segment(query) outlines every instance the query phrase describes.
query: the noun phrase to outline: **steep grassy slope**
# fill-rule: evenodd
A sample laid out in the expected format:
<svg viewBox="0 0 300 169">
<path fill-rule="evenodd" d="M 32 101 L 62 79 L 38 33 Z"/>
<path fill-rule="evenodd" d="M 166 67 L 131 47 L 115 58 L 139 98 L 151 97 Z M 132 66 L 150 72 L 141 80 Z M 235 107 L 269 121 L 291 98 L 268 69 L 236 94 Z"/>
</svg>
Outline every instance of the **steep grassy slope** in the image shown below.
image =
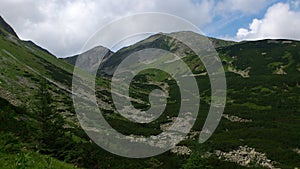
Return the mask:
<svg viewBox="0 0 300 169">
<path fill-rule="evenodd" d="M 40 82 L 45 79 L 49 85 L 49 89 L 53 95 L 54 99 L 53 105 L 56 105 L 56 109 L 64 117 L 65 125 L 77 127 L 71 101 L 69 89 L 71 84 L 73 66 L 59 60 L 48 52 L 31 42 L 21 41 L 14 32 L 12 28 L 1 18 L 0 19 L 0 79 L 0 114 L 1 118 L 0 129 L 1 135 L 0 168 L 74 168 L 74 166 L 59 161 L 49 156 L 39 154 L 39 149 L 35 147 L 38 139 L 36 135 L 40 129 L 41 124 L 38 118 L 37 112 L 35 110 L 37 102 L 37 95 Z"/>
</svg>

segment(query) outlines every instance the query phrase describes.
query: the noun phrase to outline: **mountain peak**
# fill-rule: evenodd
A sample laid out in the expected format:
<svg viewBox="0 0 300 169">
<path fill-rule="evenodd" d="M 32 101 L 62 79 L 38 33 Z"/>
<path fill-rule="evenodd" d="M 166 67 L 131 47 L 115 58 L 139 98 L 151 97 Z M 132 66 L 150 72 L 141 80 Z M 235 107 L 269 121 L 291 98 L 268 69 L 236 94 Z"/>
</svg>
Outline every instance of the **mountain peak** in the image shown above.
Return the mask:
<svg viewBox="0 0 300 169">
<path fill-rule="evenodd" d="M 2 29 L 8 33 L 18 38 L 18 36 L 14 30 L 2 17 L 1 15 L 0 18 L 0 29 Z"/>
</svg>

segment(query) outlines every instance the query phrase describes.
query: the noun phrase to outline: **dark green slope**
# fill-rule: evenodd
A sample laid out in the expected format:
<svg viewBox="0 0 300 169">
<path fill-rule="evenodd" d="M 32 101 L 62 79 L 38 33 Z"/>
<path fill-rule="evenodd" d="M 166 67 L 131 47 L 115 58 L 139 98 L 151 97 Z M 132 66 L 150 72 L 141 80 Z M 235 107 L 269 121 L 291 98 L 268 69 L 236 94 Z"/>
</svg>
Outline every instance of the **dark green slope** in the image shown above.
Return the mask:
<svg viewBox="0 0 300 169">
<path fill-rule="evenodd" d="M 59 168 L 68 169 L 75 168 L 74 165 L 68 164 L 64 162 L 58 160 L 48 155 L 44 155 L 32 148 L 34 141 L 32 137 L 34 132 L 39 131 L 35 128 L 38 124 L 37 121 L 30 114 L 26 113 L 26 109 L 14 106 L 11 103 L 4 99 L 0 98 L 0 121 L 1 119 L 0 128 L 0 168 L 4 169 L 19 168 L 33 168 L 37 169 L 44 168 Z"/>
<path fill-rule="evenodd" d="M 285 168 L 294 168 L 300 166 L 300 154 L 296 152 L 300 146 L 300 96 L 300 87 L 299 83 L 300 79 L 300 42 L 292 40 L 271 40 L 249 41 L 237 43 L 211 39 L 222 61 L 226 73 L 228 89 L 227 92 L 227 102 L 223 118 L 217 130 L 211 139 L 202 145 L 197 144 L 196 141 L 187 140 L 181 145 L 185 145 L 202 155 L 208 152 L 212 153 L 207 159 L 199 161 L 215 168 L 231 168 L 235 165 L 224 163 L 227 159 L 223 156 L 220 157 L 214 153 L 217 149 L 226 152 L 235 151 L 241 146 L 247 146 L 255 149 L 256 152 L 264 153 L 271 162 L 262 164 L 256 159 L 246 160 L 248 166 L 252 168 L 257 167 L 267 168 L 271 165 L 276 167 Z M 160 48 L 181 55 L 188 65 L 193 69 L 194 73 L 203 73 L 203 65 L 194 61 L 196 57 L 184 44 L 175 41 L 162 34 L 157 34 L 133 45 L 119 50 L 104 62 L 100 74 L 105 76 L 112 75 L 116 67 L 124 58 L 137 51 L 147 48 Z M 141 98 L 147 103 L 147 95 L 143 94 L 154 87 L 142 85 L 146 80 L 161 80 L 166 83 L 175 88 L 174 94 L 176 91 L 176 85 L 171 81 L 167 80 L 169 76 L 151 71 L 149 72 L 144 72 L 137 76 L 132 83 L 136 92 L 133 92 L 131 96 L 135 98 Z M 192 130 L 197 131 L 202 130 L 203 121 L 208 110 L 210 94 L 208 77 L 204 74 L 196 77 L 200 87 L 202 106 L 198 120 Z M 173 116 L 176 108 L 176 101 L 170 99 L 171 106 L 165 111 Z M 115 128 L 121 131 L 129 127 L 124 125 L 116 120 L 116 124 Z M 197 162 L 192 155 L 188 161 L 197 166 Z M 142 104 L 135 103 L 137 107 L 146 108 Z M 167 122 L 163 119 L 158 119 L 158 123 L 162 123 Z M 243 152 L 246 159 L 246 152 Z"/>
<path fill-rule="evenodd" d="M 225 47 L 219 50 L 219 51 L 229 65 L 232 64 L 236 69 L 243 70 L 249 68 L 249 75 L 270 75 L 274 74 L 289 75 L 294 75 L 298 74 L 300 59 L 299 54 L 300 42 L 291 40 L 260 40 L 262 41 L 246 42 L 242 42 L 236 45 Z M 226 56 L 230 56 L 227 59 Z"/>
<path fill-rule="evenodd" d="M 220 134 L 216 134 L 209 144 L 213 146 L 217 142 L 223 143 L 223 145 L 217 145 L 222 149 L 230 149 L 239 145 L 247 145 L 255 148 L 267 154 L 269 158 L 277 162 L 277 166 L 281 168 L 293 168 L 299 166 L 300 156 L 294 151 L 300 146 L 298 140 L 300 137 L 299 133 L 300 127 L 299 123 L 300 119 L 300 109 L 299 105 L 300 101 L 300 89 L 299 85 L 300 75 L 299 67 L 300 59 L 300 42 L 289 40 L 263 40 L 259 41 L 245 42 L 219 49 L 220 55 L 227 73 L 228 94 L 225 114 L 233 115 L 246 119 L 251 119 L 253 122 L 244 124 L 234 123 L 225 120 L 221 121 L 220 130 Z"/>
</svg>

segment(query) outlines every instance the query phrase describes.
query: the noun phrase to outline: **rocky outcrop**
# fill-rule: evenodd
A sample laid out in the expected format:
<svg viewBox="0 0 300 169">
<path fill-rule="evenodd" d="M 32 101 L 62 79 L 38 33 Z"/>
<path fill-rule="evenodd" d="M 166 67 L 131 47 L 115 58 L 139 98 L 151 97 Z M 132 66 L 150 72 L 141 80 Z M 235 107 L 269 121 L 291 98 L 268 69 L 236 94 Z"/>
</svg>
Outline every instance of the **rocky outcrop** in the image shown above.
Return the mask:
<svg viewBox="0 0 300 169">
<path fill-rule="evenodd" d="M 172 150 L 171 148 L 171 152 L 178 155 L 190 155 L 192 151 L 192 150 L 185 146 L 175 146 Z"/>
<path fill-rule="evenodd" d="M 232 122 L 233 122 L 248 123 L 253 121 L 250 119 L 243 119 L 237 116 L 227 115 L 229 114 L 223 114 L 223 117 Z"/>
<path fill-rule="evenodd" d="M 259 166 L 271 169 L 276 169 L 276 167 L 274 165 L 278 163 L 269 159 L 268 159 L 265 153 L 257 152 L 255 149 L 255 148 L 248 147 L 247 145 L 243 146 L 238 146 L 240 147 L 236 150 L 235 150 L 228 152 L 223 152 L 219 150 L 217 150 L 212 154 L 210 154 L 210 156 L 213 155 L 217 156 L 220 160 L 223 160 L 233 162 L 239 164 L 239 165 L 248 167 Z"/>
<path fill-rule="evenodd" d="M 248 78 L 251 76 L 249 75 L 251 67 L 248 67 L 244 70 L 240 70 L 232 66 L 228 66 L 227 70 L 229 71 L 227 72 L 231 72 L 239 75 L 243 77 L 244 78 Z"/>
<path fill-rule="evenodd" d="M 281 75 L 286 75 L 287 74 L 284 70 L 285 66 L 281 66 L 277 68 L 276 69 L 274 72 L 274 74 Z"/>
<path fill-rule="evenodd" d="M 300 149 L 296 148 L 297 149 L 293 149 L 293 151 L 300 155 Z"/>
</svg>

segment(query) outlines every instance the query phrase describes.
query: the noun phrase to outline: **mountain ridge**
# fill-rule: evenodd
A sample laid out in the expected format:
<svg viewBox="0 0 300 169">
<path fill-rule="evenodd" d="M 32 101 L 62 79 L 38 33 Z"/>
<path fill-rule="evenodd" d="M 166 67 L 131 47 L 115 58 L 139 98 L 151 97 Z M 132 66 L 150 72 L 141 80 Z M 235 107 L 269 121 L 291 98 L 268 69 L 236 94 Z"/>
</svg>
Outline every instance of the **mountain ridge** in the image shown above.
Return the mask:
<svg viewBox="0 0 300 169">
<path fill-rule="evenodd" d="M 0 28 L 1 28 L 5 31 L 8 33 L 9 33 L 14 36 L 18 38 L 18 36 L 12 27 L 4 20 L 2 16 L 0 16 Z M 1 29 L 0 30 L 3 34 L 5 33 L 1 31 Z"/>
</svg>

